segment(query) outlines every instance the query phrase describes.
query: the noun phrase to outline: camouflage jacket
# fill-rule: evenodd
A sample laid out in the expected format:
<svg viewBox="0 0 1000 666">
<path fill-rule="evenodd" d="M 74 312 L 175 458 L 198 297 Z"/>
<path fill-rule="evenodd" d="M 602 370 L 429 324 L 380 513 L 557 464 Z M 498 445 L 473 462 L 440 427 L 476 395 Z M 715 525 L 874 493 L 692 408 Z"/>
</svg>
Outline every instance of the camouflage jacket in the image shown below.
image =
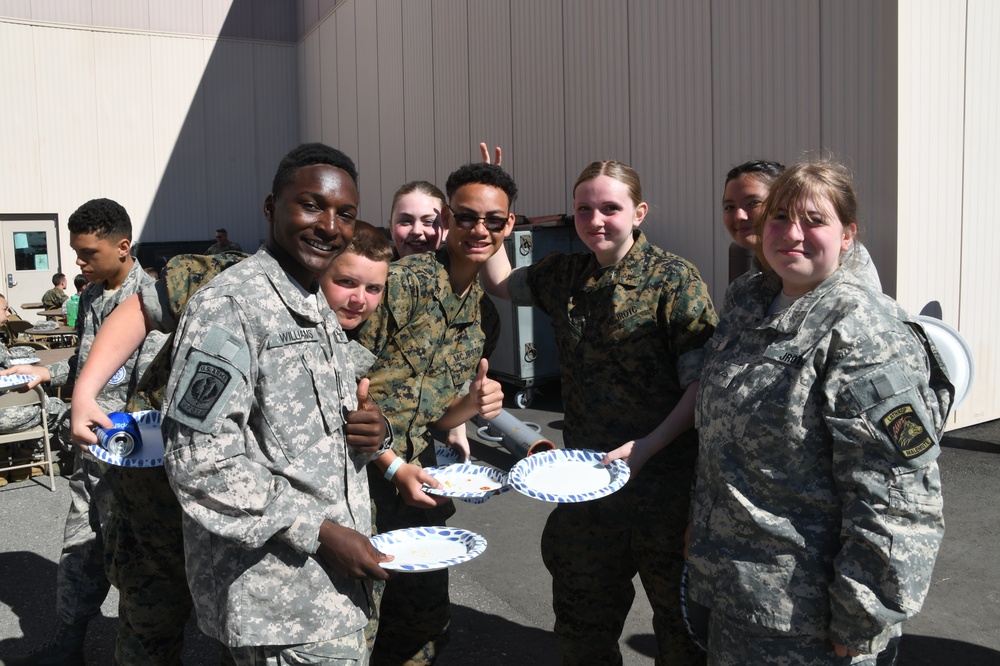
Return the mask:
<svg viewBox="0 0 1000 666">
<path fill-rule="evenodd" d="M 446 248 L 433 253 L 420 253 L 403 258 L 391 264 L 386 290 L 380 306 L 359 331 L 358 341 L 378 358 L 366 376 L 371 380 L 370 394 L 377 401 L 393 428 L 395 453 L 408 461 L 436 465 L 428 425 L 442 417 L 466 383 L 473 379 L 480 359 L 492 353 L 499 336 L 499 317 L 495 307 L 476 280 L 464 296 L 456 295 L 452 290 L 448 274 L 449 259 Z M 429 457 L 420 458 L 425 450 Z"/>
<path fill-rule="evenodd" d="M 60 308 L 64 301 L 68 300 L 68 296 L 61 288 L 54 288 L 45 292 L 41 300 L 42 303 L 46 309 L 53 309 Z"/>
<path fill-rule="evenodd" d="M 0 434 L 19 432 L 33 427 L 41 423 L 41 412 L 38 405 L 23 405 L 12 407 L 0 408 Z M 12 358 L 6 346 L 0 344 L 0 368 L 6 369 L 12 366 Z"/>
<path fill-rule="evenodd" d="M 128 412 L 149 409 L 161 410 L 170 372 L 173 335 L 176 330 L 178 319 L 191 296 L 223 270 L 244 260 L 249 255 L 233 252 L 227 252 L 217 255 L 178 255 L 167 261 L 163 279 L 142 285 L 139 292 L 144 313 L 155 325 L 157 330 L 167 335 L 166 342 L 143 374 L 129 402 Z"/>
<path fill-rule="evenodd" d="M 187 576 L 202 631 L 230 646 L 315 643 L 352 633 L 366 624 L 368 592 L 363 582 L 338 578 L 317 554 L 319 527 L 325 519 L 370 535 L 371 521 L 365 462 L 346 447 L 343 411 L 356 408 L 355 372 L 345 352 L 348 341 L 325 301 L 292 282 L 269 251 L 264 249 L 221 274 L 192 296 L 178 324 L 164 409 L 165 469 L 183 510 Z"/>
<path fill-rule="evenodd" d="M 765 314 L 781 287 L 780 279 L 771 272 L 747 281 L 707 347 L 695 418 L 701 441 L 690 552 L 690 594 L 696 601 L 741 620 L 796 634 L 828 632 L 832 641 L 866 653 L 878 653 L 903 620 L 918 611 L 926 594 L 943 529 L 941 486 L 937 463 L 938 445 L 954 392 L 938 356 L 923 331 L 892 299 L 866 289 L 850 271 L 840 270 L 780 313 Z"/>
<path fill-rule="evenodd" d="M 68 359 L 47 366 L 52 376 L 51 385 L 59 386 L 71 383 L 86 361 L 98 329 L 118 304 L 137 292 L 142 285 L 154 283 L 152 278 L 145 273 L 139 263 L 135 260 L 120 289 L 106 294 L 103 283 L 87 285 L 81 296 L 76 330 L 78 338 L 76 353 Z M 129 395 L 134 389 L 145 368 L 162 346 L 165 337 L 158 333 L 151 333 L 141 346 L 115 374 L 97 396 L 97 402 L 106 413 L 123 410 Z"/>
<path fill-rule="evenodd" d="M 701 366 L 701 348 L 712 335 L 717 318 L 707 289 L 696 268 L 685 260 L 648 243 L 641 231 L 635 230 L 633 247 L 617 265 L 601 268 L 590 251 L 566 255 L 555 251 L 537 263 L 513 271 L 508 284 L 513 303 L 537 306 L 552 319 L 559 356 L 565 414 L 564 439 L 566 447 L 609 451 L 632 439 L 645 436 L 665 419 L 691 383 L 698 379 Z M 696 447 L 693 429 L 652 458 L 646 467 L 669 466 L 679 446 Z"/>
</svg>

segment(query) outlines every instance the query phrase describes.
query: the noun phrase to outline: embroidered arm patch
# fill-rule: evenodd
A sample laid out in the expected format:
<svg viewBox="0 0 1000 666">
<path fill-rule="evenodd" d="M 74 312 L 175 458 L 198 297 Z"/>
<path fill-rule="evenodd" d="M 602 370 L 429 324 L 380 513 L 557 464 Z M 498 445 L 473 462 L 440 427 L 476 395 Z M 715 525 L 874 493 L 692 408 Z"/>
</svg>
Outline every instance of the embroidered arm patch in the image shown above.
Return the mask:
<svg viewBox="0 0 1000 666">
<path fill-rule="evenodd" d="M 245 385 L 244 381 L 249 365 L 249 352 L 243 340 L 230 334 L 220 326 L 213 326 L 205 337 L 200 348 L 192 348 L 183 366 L 178 384 L 179 397 L 172 415 L 176 420 L 202 432 L 212 432 L 235 391 Z"/>
<path fill-rule="evenodd" d="M 895 446 L 906 459 L 912 459 L 924 453 L 934 445 L 934 441 L 910 404 L 904 404 L 894 408 L 883 416 L 880 420 L 881 425 Z"/>
</svg>

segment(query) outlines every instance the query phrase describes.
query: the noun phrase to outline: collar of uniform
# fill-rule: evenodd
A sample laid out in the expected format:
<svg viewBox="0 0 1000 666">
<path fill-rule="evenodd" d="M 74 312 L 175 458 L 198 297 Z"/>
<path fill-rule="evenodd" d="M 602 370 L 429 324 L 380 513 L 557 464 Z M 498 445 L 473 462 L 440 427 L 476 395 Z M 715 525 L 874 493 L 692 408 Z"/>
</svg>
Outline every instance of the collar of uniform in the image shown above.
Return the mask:
<svg viewBox="0 0 1000 666">
<path fill-rule="evenodd" d="M 330 313 L 330 309 L 326 302 L 325 298 L 319 297 L 315 300 L 317 307 L 313 307 L 302 294 L 302 288 L 294 283 L 275 258 L 266 247 L 262 246 L 253 257 L 260 262 L 265 274 L 280 298 L 289 310 L 310 322 L 317 324 L 329 319 L 326 315 Z M 316 293 L 316 284 L 314 280 L 311 292 Z"/>
<path fill-rule="evenodd" d="M 852 278 L 849 271 L 841 267 L 825 280 L 810 291 L 799 298 L 786 309 L 773 315 L 770 319 L 764 318 L 763 324 L 784 334 L 793 334 L 799 330 L 813 309 L 827 293 L 843 280 L 848 280 Z M 765 285 L 766 290 L 762 294 L 762 298 L 756 300 L 756 306 L 761 308 L 761 313 L 765 312 L 773 299 L 781 288 L 780 278 L 772 272 L 761 274 L 761 284 Z"/>
<path fill-rule="evenodd" d="M 647 273 L 646 266 L 648 255 L 646 251 L 649 244 L 641 230 L 635 228 L 632 233 L 634 243 L 627 253 L 617 264 L 607 267 L 598 266 L 595 255 L 591 254 L 589 266 L 585 273 L 589 277 L 582 286 L 582 291 L 592 291 L 610 283 L 631 287 L 638 285 Z"/>
</svg>

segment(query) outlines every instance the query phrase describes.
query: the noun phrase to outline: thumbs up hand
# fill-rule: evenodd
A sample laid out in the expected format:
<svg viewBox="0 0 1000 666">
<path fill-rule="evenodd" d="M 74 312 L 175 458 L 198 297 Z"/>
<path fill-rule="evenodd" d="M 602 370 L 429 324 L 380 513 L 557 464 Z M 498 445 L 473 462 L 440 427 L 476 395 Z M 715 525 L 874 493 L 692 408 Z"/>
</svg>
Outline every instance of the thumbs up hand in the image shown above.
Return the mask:
<svg viewBox="0 0 1000 666">
<path fill-rule="evenodd" d="M 369 395 L 370 379 L 364 378 L 358 384 L 357 390 L 358 408 L 347 413 L 345 421 L 345 433 L 348 445 L 360 452 L 367 455 L 375 454 L 388 434 L 388 424 L 378 405 Z"/>
<path fill-rule="evenodd" d="M 478 366 L 476 375 L 470 386 L 469 394 L 474 399 L 478 409 L 478 413 L 483 417 L 489 419 L 496 417 L 502 409 L 503 395 L 501 383 L 487 377 L 488 367 L 488 359 L 481 359 Z"/>
</svg>

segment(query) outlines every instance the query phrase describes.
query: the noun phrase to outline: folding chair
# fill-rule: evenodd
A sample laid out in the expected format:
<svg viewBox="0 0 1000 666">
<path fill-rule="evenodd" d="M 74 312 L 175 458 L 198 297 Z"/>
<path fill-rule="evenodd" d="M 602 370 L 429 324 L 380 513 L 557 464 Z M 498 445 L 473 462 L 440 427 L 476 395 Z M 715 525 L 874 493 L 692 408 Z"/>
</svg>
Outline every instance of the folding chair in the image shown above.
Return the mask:
<svg viewBox="0 0 1000 666">
<path fill-rule="evenodd" d="M 32 459 L 27 462 L 17 462 L 24 458 L 11 455 L 11 464 L 7 466 L 0 465 L 0 469 L 6 471 L 39 466 L 43 467 L 48 466 L 48 474 L 50 478 L 50 490 L 54 492 L 55 488 L 54 460 L 50 443 L 45 402 L 46 395 L 40 384 L 33 389 L 23 393 L 12 391 L 0 395 L 0 408 L 30 405 L 37 405 L 41 412 L 41 421 L 40 425 L 21 431 L 5 434 L 0 434 L 0 444 L 5 444 L 42 439 L 44 446 L 44 459 L 40 461 Z"/>
</svg>

